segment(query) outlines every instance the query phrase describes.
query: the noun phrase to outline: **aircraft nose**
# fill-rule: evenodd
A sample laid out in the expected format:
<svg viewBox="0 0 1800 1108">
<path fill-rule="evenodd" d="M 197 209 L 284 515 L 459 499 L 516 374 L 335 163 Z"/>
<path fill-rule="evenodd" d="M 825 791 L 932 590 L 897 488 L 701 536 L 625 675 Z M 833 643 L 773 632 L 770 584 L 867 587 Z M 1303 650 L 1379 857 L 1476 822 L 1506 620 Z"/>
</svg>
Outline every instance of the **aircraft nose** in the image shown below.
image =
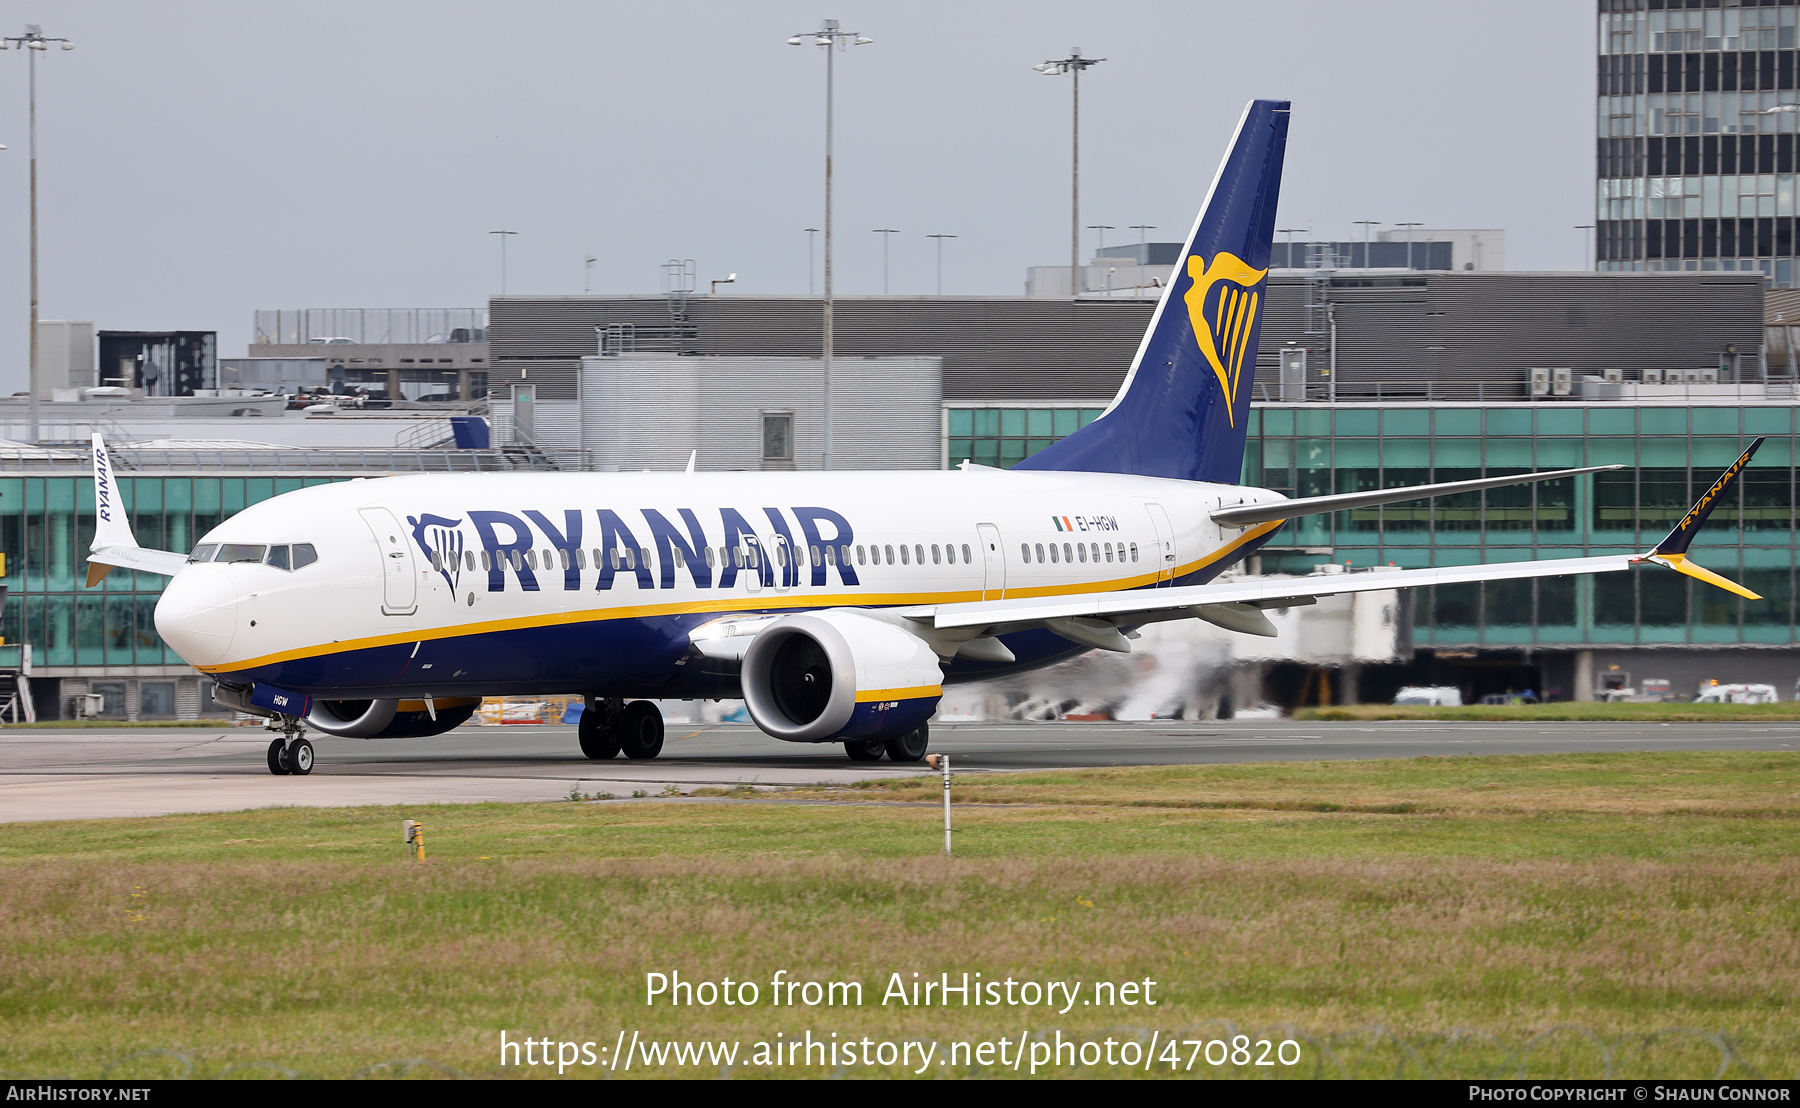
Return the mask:
<svg viewBox="0 0 1800 1108">
<path fill-rule="evenodd" d="M 191 665 L 210 665 L 223 661 L 227 655 L 236 629 L 236 591 L 224 566 L 194 565 L 185 568 L 169 582 L 157 604 L 154 617 L 157 630 L 162 639 Z"/>
</svg>

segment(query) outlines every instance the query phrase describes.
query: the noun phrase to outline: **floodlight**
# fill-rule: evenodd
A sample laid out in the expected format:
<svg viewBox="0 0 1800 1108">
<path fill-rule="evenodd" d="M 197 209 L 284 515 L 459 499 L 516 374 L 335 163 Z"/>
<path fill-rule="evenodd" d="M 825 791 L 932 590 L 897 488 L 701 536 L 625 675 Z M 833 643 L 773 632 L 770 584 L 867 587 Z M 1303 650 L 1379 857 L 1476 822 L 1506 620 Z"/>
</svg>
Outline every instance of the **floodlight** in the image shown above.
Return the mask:
<svg viewBox="0 0 1800 1108">
<path fill-rule="evenodd" d="M 43 51 L 47 49 L 47 45 L 40 41 L 33 40 L 27 43 L 28 48 L 36 50 Z"/>
<path fill-rule="evenodd" d="M 871 44 L 874 40 L 865 36 L 859 36 L 855 40 L 854 45 L 858 45 Z"/>
<path fill-rule="evenodd" d="M 73 50 L 75 47 L 73 43 L 65 41 L 61 47 L 62 50 L 67 51 Z"/>
<path fill-rule="evenodd" d="M 796 46 L 802 45 L 802 40 L 801 36 L 796 34 L 788 39 L 787 42 L 789 45 Z"/>
</svg>

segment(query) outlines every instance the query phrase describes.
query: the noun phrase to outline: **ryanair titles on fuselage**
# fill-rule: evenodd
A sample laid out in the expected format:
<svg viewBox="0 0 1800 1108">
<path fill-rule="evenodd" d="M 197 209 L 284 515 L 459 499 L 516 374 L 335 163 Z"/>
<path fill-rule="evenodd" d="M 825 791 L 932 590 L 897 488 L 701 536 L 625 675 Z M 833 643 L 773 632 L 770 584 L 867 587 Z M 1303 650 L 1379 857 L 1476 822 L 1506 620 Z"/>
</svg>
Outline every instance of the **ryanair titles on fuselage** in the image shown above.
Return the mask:
<svg viewBox="0 0 1800 1108">
<path fill-rule="evenodd" d="M 732 588 L 740 572 L 758 575 L 762 584 L 773 585 L 779 571 L 784 588 L 800 584 L 801 570 L 810 567 L 810 585 L 822 588 L 834 571 L 844 586 L 860 585 L 848 548 L 855 542 L 854 530 L 843 514 L 823 506 L 789 507 L 801 538 L 797 541 L 787 514 L 777 507 L 761 507 L 765 534 L 792 554 L 766 549 L 757 528 L 758 512 L 727 507 L 701 510 L 718 521 L 723 542 L 712 542 L 697 510 L 645 508 L 621 511 L 607 508 L 542 511 L 469 510 L 459 519 L 428 513 L 406 516 L 417 546 L 454 590 L 463 572 L 486 573 L 486 592 L 504 592 L 509 571 L 525 592 L 539 591 L 561 574 L 563 590 L 580 590 L 588 549 L 594 552 L 597 591 L 609 590 L 620 574 L 632 575 L 639 589 L 675 589 L 678 571 L 689 576 L 695 588 L 714 588 Z M 555 564 L 536 562 L 535 550 L 559 551 Z M 711 551 L 722 547 L 729 553 L 715 562 Z M 465 524 L 475 532 L 472 538 L 463 533 Z"/>
</svg>

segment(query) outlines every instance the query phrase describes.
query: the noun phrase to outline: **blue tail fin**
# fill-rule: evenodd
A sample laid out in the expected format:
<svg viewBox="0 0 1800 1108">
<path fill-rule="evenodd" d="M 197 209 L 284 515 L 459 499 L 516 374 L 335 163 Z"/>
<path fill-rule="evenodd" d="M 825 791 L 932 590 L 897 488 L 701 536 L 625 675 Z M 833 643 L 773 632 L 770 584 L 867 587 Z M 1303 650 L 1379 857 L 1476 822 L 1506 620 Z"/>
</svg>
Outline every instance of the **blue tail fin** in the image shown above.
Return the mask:
<svg viewBox="0 0 1800 1108">
<path fill-rule="evenodd" d="M 1183 261 L 1169 282 L 1120 391 L 1104 414 L 1086 427 L 1016 465 L 1018 469 L 1106 472 L 1237 484 L 1240 479 L 1258 341 L 1289 118 L 1289 102 L 1257 100 L 1248 104 L 1183 251 Z"/>
</svg>

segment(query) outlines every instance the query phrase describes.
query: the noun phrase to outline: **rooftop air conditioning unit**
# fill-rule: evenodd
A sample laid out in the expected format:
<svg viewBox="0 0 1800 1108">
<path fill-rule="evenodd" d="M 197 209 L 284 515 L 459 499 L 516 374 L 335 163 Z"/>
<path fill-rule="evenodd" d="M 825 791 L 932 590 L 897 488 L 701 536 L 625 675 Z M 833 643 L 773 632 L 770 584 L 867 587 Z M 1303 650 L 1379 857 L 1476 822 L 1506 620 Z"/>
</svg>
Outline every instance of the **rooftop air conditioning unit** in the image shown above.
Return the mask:
<svg viewBox="0 0 1800 1108">
<path fill-rule="evenodd" d="M 1573 378 L 1572 367 L 1554 367 L 1552 371 L 1552 396 L 1571 396 Z"/>
<path fill-rule="evenodd" d="M 1533 367 L 1527 369 L 1529 394 L 1534 397 L 1540 397 L 1550 395 L 1551 379 L 1550 369 L 1543 367 Z"/>
<path fill-rule="evenodd" d="M 1703 367 L 1697 371 L 1699 383 L 1709 384 L 1713 384 L 1717 383 L 1718 377 L 1718 371 L 1717 367 Z"/>
<path fill-rule="evenodd" d="M 1647 384 L 1662 384 L 1664 380 L 1664 370 L 1660 368 L 1648 368 L 1641 371 L 1641 382 Z"/>
<path fill-rule="evenodd" d="M 1618 368 L 1606 368 L 1601 370 L 1601 376 L 1604 381 L 1608 383 L 1621 383 L 1623 379 L 1623 371 Z"/>
</svg>

